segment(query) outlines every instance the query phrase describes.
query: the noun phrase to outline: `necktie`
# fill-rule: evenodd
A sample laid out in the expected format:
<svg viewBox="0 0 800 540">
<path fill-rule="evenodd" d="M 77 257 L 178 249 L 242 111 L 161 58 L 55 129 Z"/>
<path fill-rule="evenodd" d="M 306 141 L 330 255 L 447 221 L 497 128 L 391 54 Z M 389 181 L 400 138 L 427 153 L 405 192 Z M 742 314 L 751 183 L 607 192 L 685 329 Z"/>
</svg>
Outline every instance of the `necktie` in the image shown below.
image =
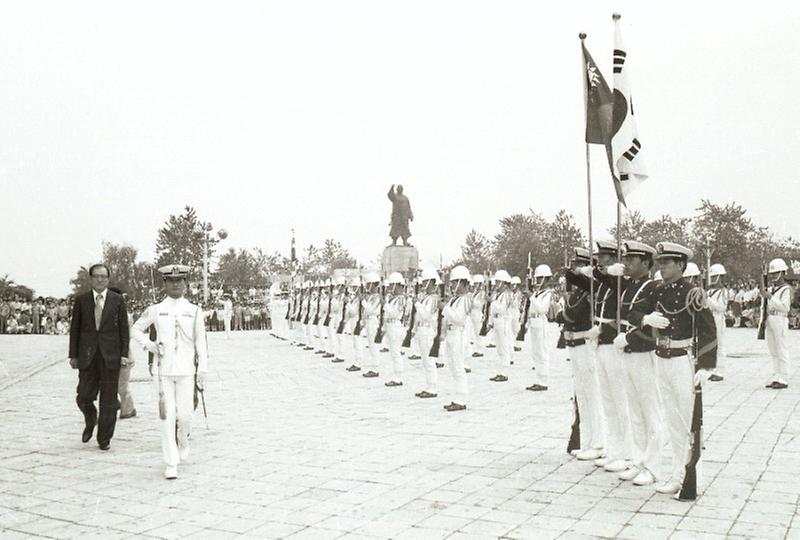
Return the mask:
<svg viewBox="0 0 800 540">
<path fill-rule="evenodd" d="M 104 304 L 104 299 L 102 294 L 97 296 L 95 304 L 95 316 L 96 330 L 99 331 L 101 320 Z"/>
</svg>

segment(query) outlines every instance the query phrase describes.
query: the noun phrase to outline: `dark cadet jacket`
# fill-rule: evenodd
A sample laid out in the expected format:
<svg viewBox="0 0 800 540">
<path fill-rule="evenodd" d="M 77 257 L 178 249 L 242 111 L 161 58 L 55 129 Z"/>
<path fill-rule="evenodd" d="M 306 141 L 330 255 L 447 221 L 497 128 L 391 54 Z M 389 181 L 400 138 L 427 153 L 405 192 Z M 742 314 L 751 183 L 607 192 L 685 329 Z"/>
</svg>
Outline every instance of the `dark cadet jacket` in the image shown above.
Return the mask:
<svg viewBox="0 0 800 540">
<path fill-rule="evenodd" d="M 69 351 L 69 358 L 78 358 L 78 369 L 84 369 L 89 366 L 95 354 L 99 350 L 103 357 L 107 367 L 111 369 L 119 369 L 121 357 L 128 357 L 129 333 L 127 310 L 123 297 L 115 292 L 106 289 L 104 293 L 105 298 L 99 331 L 96 328 L 94 311 L 95 307 L 93 291 L 77 295 L 74 300 L 70 332 Z"/>
<path fill-rule="evenodd" d="M 618 334 L 616 322 L 616 310 L 617 302 L 616 289 L 613 289 L 600 280 L 604 275 L 596 268 L 594 268 L 594 314 L 595 322 L 599 322 L 599 326 L 598 345 L 611 345 Z M 587 292 L 590 292 L 590 278 L 578 273 L 568 272 L 566 275 L 567 283 L 575 286 Z"/>
<path fill-rule="evenodd" d="M 557 314 L 556 318 L 556 322 L 564 325 L 563 330 L 565 342 L 566 346 L 576 346 L 585 344 L 585 337 L 577 336 L 573 336 L 574 333 L 590 331 L 592 325 L 589 293 L 577 287 L 573 287 L 566 299 L 564 309 Z M 569 285 L 570 279 L 570 273 L 567 273 L 567 282 Z"/>
<path fill-rule="evenodd" d="M 648 277 L 636 279 L 625 276 L 620 281 L 622 288 L 620 298 L 620 309 L 622 330 L 626 335 L 627 344 L 623 352 L 649 352 L 655 349 L 655 336 L 654 329 L 647 325 L 643 325 L 643 316 L 655 311 L 655 299 L 654 294 L 658 284 Z M 618 277 L 606 275 L 597 272 L 596 275 L 602 284 L 611 289 L 612 294 L 616 294 Z"/>
</svg>

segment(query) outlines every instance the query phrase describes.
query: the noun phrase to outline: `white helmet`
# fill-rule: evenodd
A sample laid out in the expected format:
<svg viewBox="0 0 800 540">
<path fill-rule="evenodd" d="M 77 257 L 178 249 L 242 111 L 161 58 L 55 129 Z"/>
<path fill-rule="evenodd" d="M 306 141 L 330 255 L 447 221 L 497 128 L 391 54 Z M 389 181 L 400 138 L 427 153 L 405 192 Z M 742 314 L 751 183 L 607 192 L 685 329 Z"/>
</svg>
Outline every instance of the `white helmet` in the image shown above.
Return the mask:
<svg viewBox="0 0 800 540">
<path fill-rule="evenodd" d="M 361 283 L 361 281 L 360 277 L 353 277 L 350 283 L 351 288 L 352 287 L 360 287 Z"/>
<path fill-rule="evenodd" d="M 451 270 L 449 278 L 449 281 L 466 280 L 469 284 L 471 281 L 471 274 L 467 268 L 462 265 L 458 265 Z"/>
<path fill-rule="evenodd" d="M 726 275 L 726 270 L 722 264 L 716 263 L 718 264 L 712 264 L 709 270 L 709 277 L 713 277 L 722 275 Z"/>
<path fill-rule="evenodd" d="M 517 285 L 521 284 L 521 279 L 517 276 L 512 276 L 510 282 L 513 285 Z"/>
<path fill-rule="evenodd" d="M 505 270 L 496 270 L 495 274 L 493 279 L 496 281 L 500 281 L 502 282 L 509 283 L 511 282 L 511 278 L 507 271 Z"/>
<path fill-rule="evenodd" d="M 438 285 L 440 282 L 440 278 L 438 272 L 433 268 L 425 268 L 422 272 L 420 278 L 421 281 L 425 281 L 434 280 Z"/>
<path fill-rule="evenodd" d="M 480 284 L 485 282 L 483 274 L 474 274 L 472 277 L 472 283 L 475 284 Z"/>
<path fill-rule="evenodd" d="M 694 277 L 700 275 L 700 271 L 698 265 L 693 262 L 688 262 L 685 269 L 683 273 L 683 277 Z"/>
<path fill-rule="evenodd" d="M 346 283 L 346 279 L 344 275 L 335 278 L 335 285 L 339 286 L 340 285 L 345 285 Z"/>
<path fill-rule="evenodd" d="M 535 268 L 534 273 L 534 277 L 552 277 L 552 272 L 549 266 L 545 264 L 540 264 Z"/>
<path fill-rule="evenodd" d="M 660 270 L 655 272 L 653 279 L 655 281 L 663 281 L 663 278 Z"/>
<path fill-rule="evenodd" d="M 788 271 L 788 267 L 785 261 L 781 258 L 776 258 L 771 260 L 768 267 L 768 273 L 784 272 Z"/>
<path fill-rule="evenodd" d="M 397 284 L 405 284 L 405 280 L 402 275 L 398 272 L 393 272 L 388 276 L 387 283 L 388 285 Z"/>
<path fill-rule="evenodd" d="M 368 284 L 373 283 L 380 283 L 380 277 L 377 273 L 373 272 L 368 272 L 364 277 L 364 283 Z"/>
</svg>

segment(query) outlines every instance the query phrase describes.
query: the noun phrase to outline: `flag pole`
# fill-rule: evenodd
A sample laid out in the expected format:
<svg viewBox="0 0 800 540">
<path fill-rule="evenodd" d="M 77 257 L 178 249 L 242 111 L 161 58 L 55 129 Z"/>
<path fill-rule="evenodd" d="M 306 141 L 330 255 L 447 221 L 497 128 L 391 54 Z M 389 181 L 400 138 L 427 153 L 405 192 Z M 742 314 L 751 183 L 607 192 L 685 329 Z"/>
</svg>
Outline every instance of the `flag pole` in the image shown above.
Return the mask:
<svg viewBox="0 0 800 540">
<path fill-rule="evenodd" d="M 587 193 L 588 219 L 588 232 L 589 254 L 590 259 L 589 264 L 593 269 L 593 231 L 592 208 L 591 174 L 590 159 L 590 147 L 585 137 L 585 151 L 586 171 Z M 590 316 L 590 320 L 593 324 L 595 313 L 594 290 L 594 277 L 590 277 L 589 282 L 590 289 L 589 294 Z M 585 97 L 588 100 L 587 76 L 582 52 L 581 58 L 582 68 L 582 78 L 584 83 Z M 587 34 L 581 32 L 579 35 L 583 51 L 583 44 Z M 588 124 L 588 113 L 587 111 L 588 103 L 585 103 L 584 111 L 585 113 L 585 124 Z"/>
<path fill-rule="evenodd" d="M 621 204 L 618 199 L 617 203 L 616 232 L 617 254 L 617 262 L 622 263 L 621 227 Z M 617 297 L 616 310 L 616 319 L 617 331 L 621 333 L 621 280 L 621 276 L 617 276 L 617 282 L 616 293 Z"/>
</svg>

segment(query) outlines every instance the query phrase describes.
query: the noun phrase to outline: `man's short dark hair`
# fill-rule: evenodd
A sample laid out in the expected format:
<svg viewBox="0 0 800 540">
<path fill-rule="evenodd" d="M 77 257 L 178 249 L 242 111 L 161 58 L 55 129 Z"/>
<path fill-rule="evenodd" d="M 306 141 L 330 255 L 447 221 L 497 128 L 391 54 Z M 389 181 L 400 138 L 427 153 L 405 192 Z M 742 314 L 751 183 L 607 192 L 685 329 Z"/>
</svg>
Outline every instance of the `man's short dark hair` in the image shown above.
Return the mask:
<svg viewBox="0 0 800 540">
<path fill-rule="evenodd" d="M 105 268 L 108 274 L 109 279 L 111 275 L 110 268 L 104 263 L 97 263 L 92 265 L 91 265 L 88 271 L 89 275 L 92 276 L 95 269 L 101 267 Z"/>
</svg>

